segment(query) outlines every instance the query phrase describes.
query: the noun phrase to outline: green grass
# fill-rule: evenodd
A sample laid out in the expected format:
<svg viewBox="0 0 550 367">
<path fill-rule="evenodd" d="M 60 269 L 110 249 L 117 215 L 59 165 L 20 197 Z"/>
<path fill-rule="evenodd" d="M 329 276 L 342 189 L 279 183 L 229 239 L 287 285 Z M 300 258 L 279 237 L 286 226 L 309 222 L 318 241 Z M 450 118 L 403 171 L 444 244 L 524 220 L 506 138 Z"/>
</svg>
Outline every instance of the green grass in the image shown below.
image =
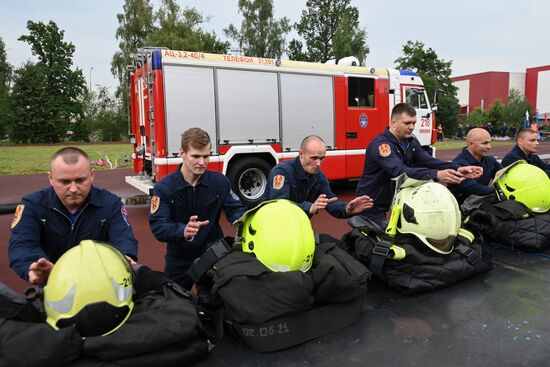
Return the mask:
<svg viewBox="0 0 550 367">
<path fill-rule="evenodd" d="M 0 176 L 11 175 L 17 175 L 39 173 L 46 173 L 49 169 L 49 164 L 52 154 L 63 147 L 71 145 L 70 143 L 65 145 L 43 145 L 21 146 L 0 146 Z M 74 144 L 85 151 L 89 156 L 92 161 L 107 157 L 113 164 L 118 160 L 118 167 L 125 166 L 129 164 L 124 162 L 124 158 L 131 155 L 132 151 L 132 145 L 128 143 L 112 144 L 99 144 Z M 100 167 L 94 166 L 94 169 L 104 169 Z"/>
<path fill-rule="evenodd" d="M 61 145 L 0 146 L 0 176 L 11 175 L 17 175 L 39 173 L 46 173 L 49 169 L 50 156 L 57 150 L 68 145 Z M 96 160 L 107 157 L 112 162 L 118 161 L 118 167 L 129 165 L 122 160 L 132 154 L 132 145 L 128 143 L 110 144 L 85 144 L 75 145 L 87 152 L 91 160 Z M 465 146 L 465 140 L 444 140 L 446 141 L 436 143 L 435 147 L 439 150 L 459 149 Z M 514 141 L 493 141 L 492 146 L 513 145 Z M 94 169 L 104 169 L 100 167 L 94 166 Z"/>
<path fill-rule="evenodd" d="M 465 140 L 446 140 L 442 142 L 437 142 L 434 146 L 438 150 L 446 150 L 457 149 L 462 148 L 466 146 L 466 144 Z M 494 139 L 491 143 L 492 147 L 499 146 L 512 146 L 516 143 L 513 141 L 494 141 Z"/>
</svg>

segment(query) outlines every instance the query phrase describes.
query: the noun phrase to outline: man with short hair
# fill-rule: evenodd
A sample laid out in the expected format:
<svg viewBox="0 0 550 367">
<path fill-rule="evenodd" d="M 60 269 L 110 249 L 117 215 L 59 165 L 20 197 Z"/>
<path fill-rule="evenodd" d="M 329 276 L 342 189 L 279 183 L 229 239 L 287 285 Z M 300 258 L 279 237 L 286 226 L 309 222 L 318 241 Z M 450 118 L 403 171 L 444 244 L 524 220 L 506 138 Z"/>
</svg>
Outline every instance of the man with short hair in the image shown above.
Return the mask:
<svg viewBox="0 0 550 367">
<path fill-rule="evenodd" d="M 320 168 L 326 156 L 326 144 L 319 136 L 311 135 L 303 139 L 300 147 L 299 154 L 294 160 L 284 161 L 273 167 L 270 173 L 266 190 L 266 199 L 287 199 L 293 201 L 305 211 L 310 217 L 326 209 L 334 218 L 346 218 L 360 213 L 366 209 L 372 207 L 372 199 L 365 195 L 355 198 L 348 203 L 339 201 L 330 188 L 328 180 Z"/>
<path fill-rule="evenodd" d="M 58 151 L 53 155 L 48 176 L 51 186 L 21 198 L 21 202 L 17 207 L 11 227 L 12 235 L 9 242 L 8 253 L 10 265 L 19 276 L 36 286 L 46 282 L 52 268 L 61 255 L 84 240 L 88 239 L 107 242 L 113 245 L 132 261 L 137 259 L 137 243 L 128 220 L 128 214 L 120 198 L 104 189 L 93 187 L 94 175 L 88 155 L 77 147 L 67 147 Z"/>
<path fill-rule="evenodd" d="M 466 178 L 478 178 L 482 173 L 482 168 L 474 166 L 459 167 L 456 163 L 447 162 L 434 158 L 424 151 L 416 138 L 412 135 L 416 121 L 416 110 L 409 103 L 399 103 L 392 109 L 390 125 L 384 131 L 374 138 L 366 149 L 364 167 L 362 175 L 356 189 L 357 195 L 368 195 L 374 199 L 374 207 L 363 212 L 362 215 L 381 225 L 386 220 L 386 214 L 391 204 L 396 184 L 391 180 L 404 173 L 411 178 L 423 180 L 431 179 L 443 183 L 457 184 Z"/>
<path fill-rule="evenodd" d="M 537 154 L 539 145 L 539 140 L 538 133 L 528 128 L 521 128 L 516 134 L 516 146 L 503 158 L 502 163 L 503 166 L 507 166 L 519 160 L 523 160 L 544 170 L 550 178 L 550 165 L 542 161 Z"/>
<path fill-rule="evenodd" d="M 459 205 L 463 203 L 466 198 L 471 195 L 483 196 L 495 193 L 495 190 L 488 185 L 494 177 L 497 171 L 502 168 L 499 162 L 493 157 L 487 154 L 491 148 L 491 136 L 484 128 L 474 128 L 467 133 L 466 140 L 467 146 L 452 161 L 460 166 L 478 166 L 483 168 L 483 173 L 478 179 L 465 179 L 459 184 L 449 184 L 448 187 L 456 198 Z"/>
<path fill-rule="evenodd" d="M 185 275 L 196 258 L 200 257 L 206 250 L 209 244 L 224 237 L 219 221 L 222 209 L 230 222 L 234 222 L 242 216 L 246 210 L 235 193 L 231 189 L 230 181 L 222 174 L 207 169 L 210 156 L 211 142 L 208 133 L 199 128 L 190 128 L 182 134 L 180 153 L 182 161 L 178 169 L 158 182 L 155 186 L 151 203 L 149 222 L 153 233 L 156 239 L 167 243 L 167 250 L 165 258 L 165 273 L 183 287 L 190 289 L 193 283 Z"/>
</svg>

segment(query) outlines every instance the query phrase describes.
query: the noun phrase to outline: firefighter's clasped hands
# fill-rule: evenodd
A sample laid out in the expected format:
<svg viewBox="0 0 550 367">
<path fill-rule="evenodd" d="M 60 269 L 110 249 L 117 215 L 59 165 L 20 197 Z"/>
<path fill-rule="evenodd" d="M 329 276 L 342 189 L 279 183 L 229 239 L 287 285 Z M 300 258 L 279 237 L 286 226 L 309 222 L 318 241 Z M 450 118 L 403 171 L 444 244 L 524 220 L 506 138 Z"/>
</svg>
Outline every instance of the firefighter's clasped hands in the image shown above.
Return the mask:
<svg viewBox="0 0 550 367">
<path fill-rule="evenodd" d="M 463 167 L 459 167 L 458 170 L 450 169 L 441 170 L 437 172 L 437 178 L 438 182 L 442 183 L 453 184 L 459 184 L 465 179 L 475 179 L 480 177 L 483 173 L 483 168 L 476 166 L 465 166 Z"/>
</svg>

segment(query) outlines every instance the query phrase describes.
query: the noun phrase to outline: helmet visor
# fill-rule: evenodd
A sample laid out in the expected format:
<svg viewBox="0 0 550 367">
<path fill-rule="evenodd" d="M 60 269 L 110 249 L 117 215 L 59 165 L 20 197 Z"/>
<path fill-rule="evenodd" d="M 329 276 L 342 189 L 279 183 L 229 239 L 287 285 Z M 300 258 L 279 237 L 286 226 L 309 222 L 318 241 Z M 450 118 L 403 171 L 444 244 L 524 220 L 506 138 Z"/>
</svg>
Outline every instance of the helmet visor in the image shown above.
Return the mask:
<svg viewBox="0 0 550 367">
<path fill-rule="evenodd" d="M 117 307 L 105 302 L 91 304 L 86 306 L 74 316 L 69 318 L 61 319 L 55 324 L 59 328 L 63 328 L 74 324 L 80 334 L 85 337 L 94 336 L 105 335 L 117 329 L 126 319 L 130 311 L 130 307 L 126 306 Z"/>
</svg>

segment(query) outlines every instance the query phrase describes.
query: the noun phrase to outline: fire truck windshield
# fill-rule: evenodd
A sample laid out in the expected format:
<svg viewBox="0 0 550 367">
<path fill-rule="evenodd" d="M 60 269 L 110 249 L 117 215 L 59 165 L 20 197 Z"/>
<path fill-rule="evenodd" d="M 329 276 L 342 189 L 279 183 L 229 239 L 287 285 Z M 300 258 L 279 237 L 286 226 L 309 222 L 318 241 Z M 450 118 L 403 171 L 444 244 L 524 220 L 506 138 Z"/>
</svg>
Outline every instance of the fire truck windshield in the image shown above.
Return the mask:
<svg viewBox="0 0 550 367">
<path fill-rule="evenodd" d="M 428 107 L 427 97 L 425 91 L 425 89 L 421 88 L 407 88 L 405 92 L 406 102 L 418 109 L 427 109 Z"/>
</svg>

